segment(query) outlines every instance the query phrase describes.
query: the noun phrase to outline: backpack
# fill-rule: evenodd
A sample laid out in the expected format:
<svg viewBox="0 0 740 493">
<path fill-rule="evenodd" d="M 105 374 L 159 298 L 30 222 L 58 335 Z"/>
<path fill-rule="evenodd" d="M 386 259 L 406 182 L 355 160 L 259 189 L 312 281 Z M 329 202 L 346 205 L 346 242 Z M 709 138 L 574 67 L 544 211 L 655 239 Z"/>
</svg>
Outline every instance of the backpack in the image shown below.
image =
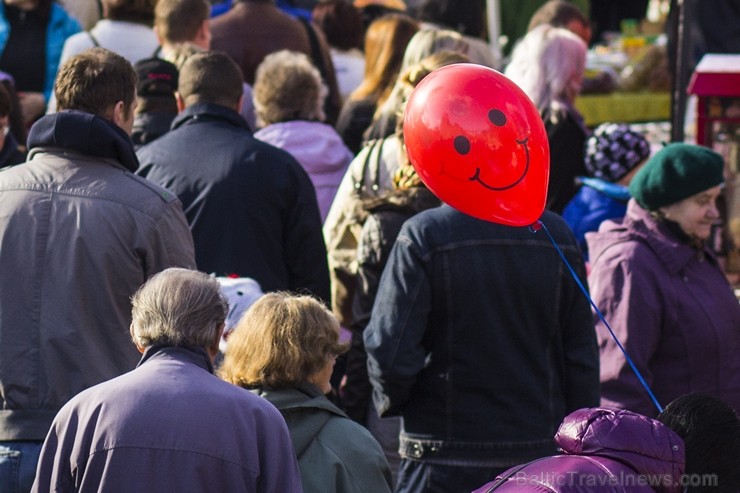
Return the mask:
<svg viewBox="0 0 740 493">
<path fill-rule="evenodd" d="M 380 181 L 380 173 L 382 150 L 385 139 L 379 139 L 367 143 L 365 147 L 369 148 L 361 168 L 352 175 L 352 190 L 345 202 L 335 226 L 329 233 L 327 240 L 327 248 L 331 287 L 332 311 L 343 327 L 349 327 L 352 322 L 352 302 L 355 291 L 356 276 L 358 268 L 357 251 L 363 225 L 369 214 L 365 207 L 365 203 L 368 199 L 378 197 L 383 191 Z M 367 188 L 365 183 L 371 183 Z"/>
</svg>

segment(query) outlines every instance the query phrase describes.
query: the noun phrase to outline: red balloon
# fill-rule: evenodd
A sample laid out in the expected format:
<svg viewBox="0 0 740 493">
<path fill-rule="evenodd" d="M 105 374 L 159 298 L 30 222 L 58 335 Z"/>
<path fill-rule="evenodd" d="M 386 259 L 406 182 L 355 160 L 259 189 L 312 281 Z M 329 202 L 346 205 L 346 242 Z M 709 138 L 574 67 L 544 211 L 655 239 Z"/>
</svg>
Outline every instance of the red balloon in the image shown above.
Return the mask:
<svg viewBox="0 0 740 493">
<path fill-rule="evenodd" d="M 436 70 L 424 78 L 411 94 L 405 110 L 403 125 L 405 143 L 411 163 L 427 187 L 443 201 L 459 211 L 481 219 L 511 226 L 529 226 L 539 219 L 545 207 L 549 174 L 549 145 L 543 122 L 535 106 L 522 90 L 502 74 L 490 68 L 473 64 L 454 64 Z"/>
</svg>

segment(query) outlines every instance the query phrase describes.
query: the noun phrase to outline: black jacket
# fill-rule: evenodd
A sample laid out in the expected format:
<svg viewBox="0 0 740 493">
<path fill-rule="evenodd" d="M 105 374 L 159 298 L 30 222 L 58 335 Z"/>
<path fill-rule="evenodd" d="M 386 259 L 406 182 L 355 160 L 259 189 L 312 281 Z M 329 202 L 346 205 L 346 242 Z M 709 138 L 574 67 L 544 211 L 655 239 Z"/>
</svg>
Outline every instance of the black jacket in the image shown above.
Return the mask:
<svg viewBox="0 0 740 493">
<path fill-rule="evenodd" d="M 588 303 L 546 233 L 482 221 L 443 205 L 418 213 L 403 224 L 383 271 L 369 323 L 363 334 L 375 407 L 381 417 L 402 414 L 404 422 L 400 438 L 400 457 L 461 466 L 507 467 L 555 452 L 553 437 L 563 418 L 575 409 L 599 405 L 599 362 L 593 321 Z M 575 238 L 561 217 L 547 211 L 540 218 L 575 271 L 581 283 L 585 283 L 585 267 Z"/>
<path fill-rule="evenodd" d="M 235 111 L 219 105 L 201 103 L 189 107 L 174 120 L 171 131 L 138 151 L 141 167 L 137 173 L 171 190 L 180 198 L 194 238 L 197 265 L 200 270 L 219 275 L 235 275 L 254 278 L 264 291 L 284 290 L 305 291 L 329 301 L 329 281 L 326 250 L 315 192 L 308 175 L 296 160 L 286 152 L 253 138 L 246 121 Z"/>
<path fill-rule="evenodd" d="M 587 136 L 584 127 L 579 121 L 580 116 L 569 112 L 561 116 L 554 124 L 550 119 L 549 113 L 545 113 L 543 117 L 548 137 L 550 152 L 550 172 L 546 208 L 560 215 L 569 201 L 574 197 L 578 190 L 576 177 L 586 175 L 584 152 L 585 143 Z"/>
<path fill-rule="evenodd" d="M 17 141 L 13 134 L 9 132 L 5 137 L 3 147 L 0 153 L 0 168 L 16 165 L 26 161 L 26 153 L 20 149 Z"/>
</svg>

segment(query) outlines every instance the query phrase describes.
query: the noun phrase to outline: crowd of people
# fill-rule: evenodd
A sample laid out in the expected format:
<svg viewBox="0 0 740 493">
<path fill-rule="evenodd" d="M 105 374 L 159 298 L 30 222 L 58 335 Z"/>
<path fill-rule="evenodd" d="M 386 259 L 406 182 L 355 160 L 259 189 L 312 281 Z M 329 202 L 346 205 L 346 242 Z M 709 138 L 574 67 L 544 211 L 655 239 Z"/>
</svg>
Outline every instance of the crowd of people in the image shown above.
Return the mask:
<svg viewBox="0 0 740 493">
<path fill-rule="evenodd" d="M 709 240 L 718 221 L 727 163 L 713 150 L 688 143 L 671 143 L 654 152 L 645 137 L 620 121 L 588 129 L 574 104 L 582 85 L 592 25 L 605 26 L 567 0 L 542 1 L 509 55 L 486 44 L 481 1 L 402 0 L 293 2 L 241 0 L 218 10 L 206 0 L 101 0 L 98 15 L 74 18 L 76 1 L 2 0 L 0 9 L 0 273 L 0 491 L 69 492 L 192 491 L 413 493 L 491 491 L 740 492 L 740 304 Z M 549 188 L 538 228 L 516 227 L 475 218 L 439 201 L 407 153 L 403 111 L 416 87 L 438 69 L 463 62 L 499 70 L 519 86 L 539 114 L 549 149 Z M 507 124 L 506 108 L 485 110 L 492 125 Z"/>
</svg>

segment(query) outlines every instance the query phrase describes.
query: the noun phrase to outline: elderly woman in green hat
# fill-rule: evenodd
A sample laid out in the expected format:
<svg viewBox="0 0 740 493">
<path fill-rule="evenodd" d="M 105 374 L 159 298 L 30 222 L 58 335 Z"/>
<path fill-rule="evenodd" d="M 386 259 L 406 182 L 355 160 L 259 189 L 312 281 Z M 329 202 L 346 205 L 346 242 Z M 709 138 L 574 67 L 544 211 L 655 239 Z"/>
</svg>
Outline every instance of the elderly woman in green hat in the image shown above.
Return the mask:
<svg viewBox="0 0 740 493">
<path fill-rule="evenodd" d="M 720 218 L 716 203 L 724 182 L 724 163 L 720 155 L 704 147 L 685 144 L 670 144 L 656 153 L 634 177 L 629 188 L 632 196 L 624 220 L 603 222 L 598 232 L 586 235 L 592 262 L 589 284 L 594 301 L 660 402 L 665 404 L 686 393 L 701 392 L 716 396 L 740 411 L 740 306 L 715 256 L 706 244 L 713 226 Z M 602 405 L 616 406 L 654 417 L 658 411 L 602 321 L 596 318 L 596 326 L 600 351 Z"/>
</svg>

